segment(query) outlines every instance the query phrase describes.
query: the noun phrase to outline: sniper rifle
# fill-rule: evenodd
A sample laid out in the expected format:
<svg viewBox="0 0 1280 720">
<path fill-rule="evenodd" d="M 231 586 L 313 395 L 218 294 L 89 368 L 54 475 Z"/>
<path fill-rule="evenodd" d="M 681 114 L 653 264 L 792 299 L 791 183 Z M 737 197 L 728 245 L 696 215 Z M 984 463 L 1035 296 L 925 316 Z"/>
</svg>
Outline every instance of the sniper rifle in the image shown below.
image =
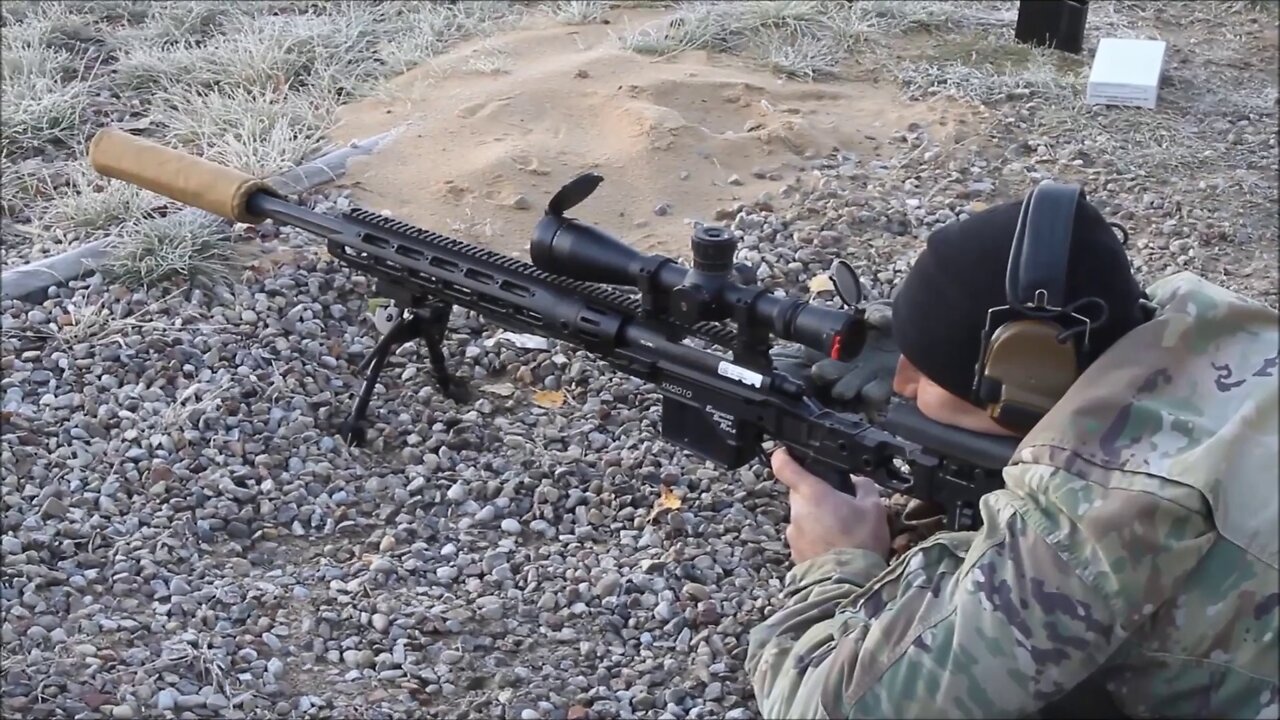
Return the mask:
<svg viewBox="0 0 1280 720">
<path fill-rule="evenodd" d="M 364 441 L 367 408 L 390 353 L 400 344 L 422 339 L 438 387 L 450 397 L 463 401 L 469 394 L 448 371 L 442 347 L 453 306 L 464 307 L 505 329 L 557 339 L 583 349 L 620 371 L 653 384 L 662 396 L 662 436 L 679 447 L 731 470 L 762 456 L 766 437 L 784 445 L 806 468 L 845 493 L 852 493 L 851 472 L 870 477 L 882 488 L 939 505 L 949 530 L 967 530 L 979 527 L 978 501 L 984 494 L 1002 488 L 1001 471 L 1013 454 L 1017 442 L 937 424 L 923 416 L 913 404 L 895 398 L 879 421 L 829 406 L 806 383 L 773 369 L 769 348 L 774 338 L 797 343 L 842 361 L 857 357 L 869 332 L 861 307 L 836 308 L 780 296 L 758 285 L 751 268 L 734 262 L 737 240 L 726 228 L 703 225 L 693 231 L 691 268 L 659 254 L 644 255 L 604 231 L 564 214 L 595 191 L 603 178 L 591 172 L 571 180 L 552 199 L 534 230 L 530 251 L 532 264 L 358 207 L 334 217 L 289 202 L 262 180 L 109 127 L 97 134 L 90 146 L 90 162 L 99 174 L 124 181 L 239 223 L 257 224 L 269 220 L 323 237 L 332 258 L 375 280 L 377 292 L 395 303 L 386 331 L 360 367 L 365 379 L 341 433 L 352 446 Z M 837 275 L 842 297 L 860 296 L 860 288 L 847 263 Z M 689 339 L 720 352 L 691 345 Z"/>
</svg>

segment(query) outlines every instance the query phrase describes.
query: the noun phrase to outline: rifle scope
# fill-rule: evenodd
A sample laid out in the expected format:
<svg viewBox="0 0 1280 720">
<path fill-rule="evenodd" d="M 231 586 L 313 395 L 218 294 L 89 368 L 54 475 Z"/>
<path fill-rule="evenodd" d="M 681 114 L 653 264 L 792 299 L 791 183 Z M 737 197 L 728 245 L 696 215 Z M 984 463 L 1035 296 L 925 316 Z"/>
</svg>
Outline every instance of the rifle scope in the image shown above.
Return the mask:
<svg viewBox="0 0 1280 720">
<path fill-rule="evenodd" d="M 774 295 L 754 284 L 754 273 L 746 266 L 733 264 L 738 241 L 726 227 L 702 225 L 696 228 L 691 237 L 692 267 L 683 266 L 673 259 L 659 254 L 645 255 L 603 230 L 563 215 L 555 199 L 536 226 L 530 249 L 532 263 L 541 270 L 575 280 L 640 289 L 646 312 L 684 324 L 735 319 L 741 333 L 743 322 L 766 327 L 778 338 L 799 343 L 836 359 L 847 360 L 859 354 L 866 337 L 860 311 L 850 312 Z M 575 185 L 573 181 L 557 195 L 557 200 Z"/>
</svg>

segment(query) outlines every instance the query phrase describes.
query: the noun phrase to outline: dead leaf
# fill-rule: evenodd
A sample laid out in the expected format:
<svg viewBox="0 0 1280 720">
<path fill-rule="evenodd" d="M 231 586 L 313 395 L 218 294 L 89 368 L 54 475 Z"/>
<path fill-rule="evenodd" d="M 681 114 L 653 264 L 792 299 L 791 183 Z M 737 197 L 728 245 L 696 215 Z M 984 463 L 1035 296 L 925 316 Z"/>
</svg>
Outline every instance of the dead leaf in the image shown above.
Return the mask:
<svg viewBox="0 0 1280 720">
<path fill-rule="evenodd" d="M 96 710 L 103 705 L 114 701 L 115 697 L 111 695 L 99 692 L 95 690 L 90 690 L 80 696 L 80 700 L 92 710 Z"/>
<path fill-rule="evenodd" d="M 669 486 L 663 485 L 660 489 L 660 496 L 657 503 L 663 508 L 672 510 L 679 509 L 682 505 L 682 501 Z"/>
<path fill-rule="evenodd" d="M 980 201 L 973 201 L 969 203 L 971 209 L 975 212 L 980 212 L 984 210 L 988 207 L 987 203 Z"/>
<path fill-rule="evenodd" d="M 533 398 L 533 402 L 540 407 L 552 409 L 562 407 L 565 401 L 565 396 L 563 392 L 558 390 L 543 390 L 534 394 Z"/>
<path fill-rule="evenodd" d="M 663 510 L 678 510 L 682 505 L 681 499 L 666 485 L 660 486 L 660 496 L 655 502 L 648 519 L 651 522 L 656 515 Z"/>
<path fill-rule="evenodd" d="M 808 284 L 809 290 L 812 294 L 828 291 L 833 291 L 835 288 L 833 280 L 829 274 L 823 273 L 812 277 Z"/>
</svg>

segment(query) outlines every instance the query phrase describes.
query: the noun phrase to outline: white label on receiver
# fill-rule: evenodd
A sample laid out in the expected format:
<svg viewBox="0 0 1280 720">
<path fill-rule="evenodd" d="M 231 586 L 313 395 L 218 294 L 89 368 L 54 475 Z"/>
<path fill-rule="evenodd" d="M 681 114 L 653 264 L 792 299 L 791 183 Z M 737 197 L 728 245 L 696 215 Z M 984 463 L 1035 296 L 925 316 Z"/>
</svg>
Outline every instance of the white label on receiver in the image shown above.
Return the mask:
<svg viewBox="0 0 1280 720">
<path fill-rule="evenodd" d="M 764 379 L 762 375 L 757 373 L 725 361 L 721 361 L 718 367 L 719 374 L 723 376 L 757 388 L 761 387 Z"/>
</svg>

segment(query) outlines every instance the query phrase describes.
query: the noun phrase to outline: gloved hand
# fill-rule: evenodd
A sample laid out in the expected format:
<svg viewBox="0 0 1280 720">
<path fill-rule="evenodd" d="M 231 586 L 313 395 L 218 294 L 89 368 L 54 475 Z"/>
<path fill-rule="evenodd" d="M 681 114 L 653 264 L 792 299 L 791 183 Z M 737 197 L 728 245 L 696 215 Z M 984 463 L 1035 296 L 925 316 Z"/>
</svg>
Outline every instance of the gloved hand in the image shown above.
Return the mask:
<svg viewBox="0 0 1280 720">
<path fill-rule="evenodd" d="M 893 338 L 891 300 L 876 300 L 864 306 L 868 329 L 868 337 L 861 354 L 849 361 L 838 361 L 800 345 L 774 349 L 771 353 L 775 369 L 828 395 L 832 400 L 849 405 L 851 410 L 874 415 L 885 410 L 892 395 L 892 383 L 900 353 Z"/>
</svg>

